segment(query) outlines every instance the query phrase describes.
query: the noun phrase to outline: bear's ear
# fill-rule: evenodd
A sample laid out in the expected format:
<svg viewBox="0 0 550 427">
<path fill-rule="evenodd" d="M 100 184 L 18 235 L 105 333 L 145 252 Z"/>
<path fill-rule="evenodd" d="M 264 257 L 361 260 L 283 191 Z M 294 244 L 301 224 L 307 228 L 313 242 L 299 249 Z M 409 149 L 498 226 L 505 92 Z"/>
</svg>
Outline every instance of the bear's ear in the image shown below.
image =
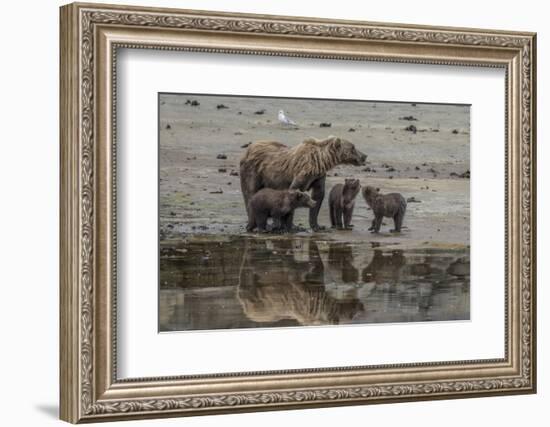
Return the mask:
<svg viewBox="0 0 550 427">
<path fill-rule="evenodd" d="M 341 139 L 337 137 L 333 137 L 333 145 L 334 143 L 335 147 L 340 148 L 342 144 L 342 143 Z"/>
</svg>

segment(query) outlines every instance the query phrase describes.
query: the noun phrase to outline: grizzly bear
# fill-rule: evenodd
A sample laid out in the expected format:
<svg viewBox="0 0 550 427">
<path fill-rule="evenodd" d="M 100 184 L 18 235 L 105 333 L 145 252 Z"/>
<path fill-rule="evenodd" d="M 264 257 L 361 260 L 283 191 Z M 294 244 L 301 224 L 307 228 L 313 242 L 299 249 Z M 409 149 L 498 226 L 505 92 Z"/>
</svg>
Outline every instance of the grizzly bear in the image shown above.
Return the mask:
<svg viewBox="0 0 550 427">
<path fill-rule="evenodd" d="M 389 232 L 400 232 L 405 214 L 407 203 L 404 197 L 398 193 L 392 193 L 384 195 L 379 193 L 380 188 L 375 188 L 371 186 L 368 186 L 362 189 L 362 194 L 367 204 L 373 211 L 375 217 L 369 230 L 378 233 L 381 226 L 383 217 L 389 217 L 394 219 L 394 229 Z"/>
<path fill-rule="evenodd" d="M 367 156 L 356 149 L 352 142 L 330 135 L 327 139 L 319 140 L 310 137 L 293 148 L 277 142 L 271 141 L 262 141 L 250 144 L 240 161 L 240 180 L 245 206 L 248 207 L 248 202 L 254 194 L 263 188 L 284 189 L 294 189 L 304 191 L 311 191 L 311 195 L 316 203 L 309 211 L 309 225 L 315 231 L 322 229 L 318 223 L 318 215 L 324 197 L 325 181 L 327 172 L 339 164 L 364 165 Z"/>
<path fill-rule="evenodd" d="M 352 227 L 351 222 L 356 197 L 360 189 L 360 183 L 358 179 L 345 179 L 345 183 L 334 185 L 329 194 L 329 207 L 331 226 L 334 228 L 342 228 L 349 229 Z"/>
<path fill-rule="evenodd" d="M 265 232 L 268 218 L 273 218 L 273 231 L 277 231 L 286 232 L 291 231 L 292 223 L 290 219 L 295 209 L 302 207 L 314 207 L 315 203 L 311 197 L 307 193 L 297 190 L 276 190 L 268 188 L 264 188 L 256 193 L 250 200 L 248 205 L 249 219 L 247 227 L 247 231 L 251 232 L 256 228 L 261 232 Z"/>
</svg>

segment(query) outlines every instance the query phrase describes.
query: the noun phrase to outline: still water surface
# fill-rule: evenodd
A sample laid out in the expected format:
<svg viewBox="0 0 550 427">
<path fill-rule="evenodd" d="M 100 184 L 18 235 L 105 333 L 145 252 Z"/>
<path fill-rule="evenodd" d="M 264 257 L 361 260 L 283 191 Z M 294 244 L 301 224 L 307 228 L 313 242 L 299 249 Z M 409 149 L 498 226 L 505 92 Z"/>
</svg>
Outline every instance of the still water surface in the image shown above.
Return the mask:
<svg viewBox="0 0 550 427">
<path fill-rule="evenodd" d="M 298 326 L 462 320 L 470 318 L 470 274 L 469 249 L 425 249 L 403 250 L 397 245 L 391 249 L 378 249 L 368 242 L 337 242 L 306 237 L 278 237 L 230 236 L 221 239 L 204 236 L 186 240 L 174 245 L 161 247 L 160 271 L 159 330 L 163 332 L 171 331 Z"/>
</svg>

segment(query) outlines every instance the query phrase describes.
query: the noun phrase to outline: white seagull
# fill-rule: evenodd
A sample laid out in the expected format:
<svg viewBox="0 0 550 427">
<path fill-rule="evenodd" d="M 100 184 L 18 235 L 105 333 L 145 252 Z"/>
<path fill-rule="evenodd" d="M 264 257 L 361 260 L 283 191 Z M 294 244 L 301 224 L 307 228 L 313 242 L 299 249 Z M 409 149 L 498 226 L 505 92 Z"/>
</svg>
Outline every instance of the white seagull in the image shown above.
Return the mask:
<svg viewBox="0 0 550 427">
<path fill-rule="evenodd" d="M 296 126 L 297 128 L 297 124 L 287 116 L 283 110 L 279 110 L 278 115 L 278 119 L 283 125 L 290 126 Z"/>
</svg>

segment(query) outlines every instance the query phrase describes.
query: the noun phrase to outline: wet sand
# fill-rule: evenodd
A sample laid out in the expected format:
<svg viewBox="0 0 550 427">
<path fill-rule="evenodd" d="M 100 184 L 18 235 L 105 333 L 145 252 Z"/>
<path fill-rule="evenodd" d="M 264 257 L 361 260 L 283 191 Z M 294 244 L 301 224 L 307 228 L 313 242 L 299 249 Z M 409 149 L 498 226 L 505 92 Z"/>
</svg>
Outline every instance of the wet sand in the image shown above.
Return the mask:
<svg viewBox="0 0 550 427">
<path fill-rule="evenodd" d="M 161 326 L 165 324 L 167 330 L 208 329 L 208 322 L 174 323 L 165 318 L 177 299 L 167 298 L 169 292 L 192 292 L 197 292 L 201 282 L 187 276 L 188 267 L 174 261 L 184 259 L 197 241 L 201 241 L 204 260 L 216 264 L 220 246 L 230 251 L 227 241 L 260 242 L 260 248 L 301 240 L 317 247 L 322 261 L 326 248 L 339 244 L 352 248 L 352 258 L 364 256 L 355 269 L 362 272 L 375 257 L 375 250 L 386 256 L 400 250 L 406 265 L 432 262 L 425 259 L 431 253 L 447 259 L 444 271 L 458 259 L 469 261 L 470 179 L 459 177 L 469 170 L 469 106 L 368 102 L 324 101 L 179 95 L 160 95 L 160 172 Z M 275 140 L 293 146 L 308 137 L 324 138 L 332 134 L 347 139 L 368 156 L 366 167 L 338 166 L 328 173 L 325 198 L 319 217 L 319 224 L 327 226 L 327 231 L 315 233 L 308 231 L 290 235 L 252 235 L 245 232 L 246 216 L 240 188 L 238 165 L 246 145 L 256 140 Z M 354 231 L 338 231 L 329 229 L 328 194 L 331 187 L 349 177 L 358 178 L 362 185 L 378 186 L 383 193 L 398 192 L 417 201 L 408 204 L 402 233 L 388 233 L 393 226 L 391 219 L 385 219 L 380 234 L 368 232 L 373 215 L 359 194 L 353 217 Z M 249 318 L 233 324 L 228 311 L 218 310 L 218 318 L 209 320 L 211 327 L 229 327 L 275 326 L 279 323 L 318 324 L 319 320 L 301 320 L 287 316 L 276 322 L 255 322 Z M 231 292 L 231 302 L 239 301 L 238 291 L 242 276 L 239 272 L 225 275 L 216 273 L 217 291 L 205 285 L 210 291 L 208 300 L 230 301 L 223 293 Z M 464 299 L 459 316 L 442 302 L 437 307 L 439 320 L 469 317 L 469 266 L 467 275 L 463 275 L 459 284 Z M 281 265 L 277 254 L 270 254 L 271 262 L 261 264 L 283 282 L 289 281 L 279 275 L 281 271 L 302 267 L 292 263 Z M 420 289 L 422 283 L 435 284 L 437 279 L 406 273 L 407 279 L 396 282 L 391 286 L 407 283 Z M 381 321 L 431 320 L 434 316 L 407 317 L 393 309 L 393 315 L 380 316 Z M 280 108 L 299 124 L 297 129 L 282 126 L 276 119 Z M 307 277 L 297 282 L 327 288 L 340 286 L 337 280 L 324 275 L 321 283 L 311 283 Z M 296 210 L 295 223 L 308 228 L 307 209 Z M 176 318 L 197 308 L 196 295 L 194 306 L 180 307 Z M 363 286 L 373 282 L 359 274 L 354 285 Z M 352 317 L 360 323 L 372 321 L 356 312 Z M 325 269 L 331 262 L 328 254 L 322 263 Z M 203 277 L 211 266 L 195 272 Z M 242 259 L 235 259 L 232 264 L 242 265 Z M 320 123 L 331 123 L 330 127 L 320 127 Z M 406 130 L 412 124 L 417 131 Z M 441 281 L 452 280 L 452 275 Z"/>
</svg>

